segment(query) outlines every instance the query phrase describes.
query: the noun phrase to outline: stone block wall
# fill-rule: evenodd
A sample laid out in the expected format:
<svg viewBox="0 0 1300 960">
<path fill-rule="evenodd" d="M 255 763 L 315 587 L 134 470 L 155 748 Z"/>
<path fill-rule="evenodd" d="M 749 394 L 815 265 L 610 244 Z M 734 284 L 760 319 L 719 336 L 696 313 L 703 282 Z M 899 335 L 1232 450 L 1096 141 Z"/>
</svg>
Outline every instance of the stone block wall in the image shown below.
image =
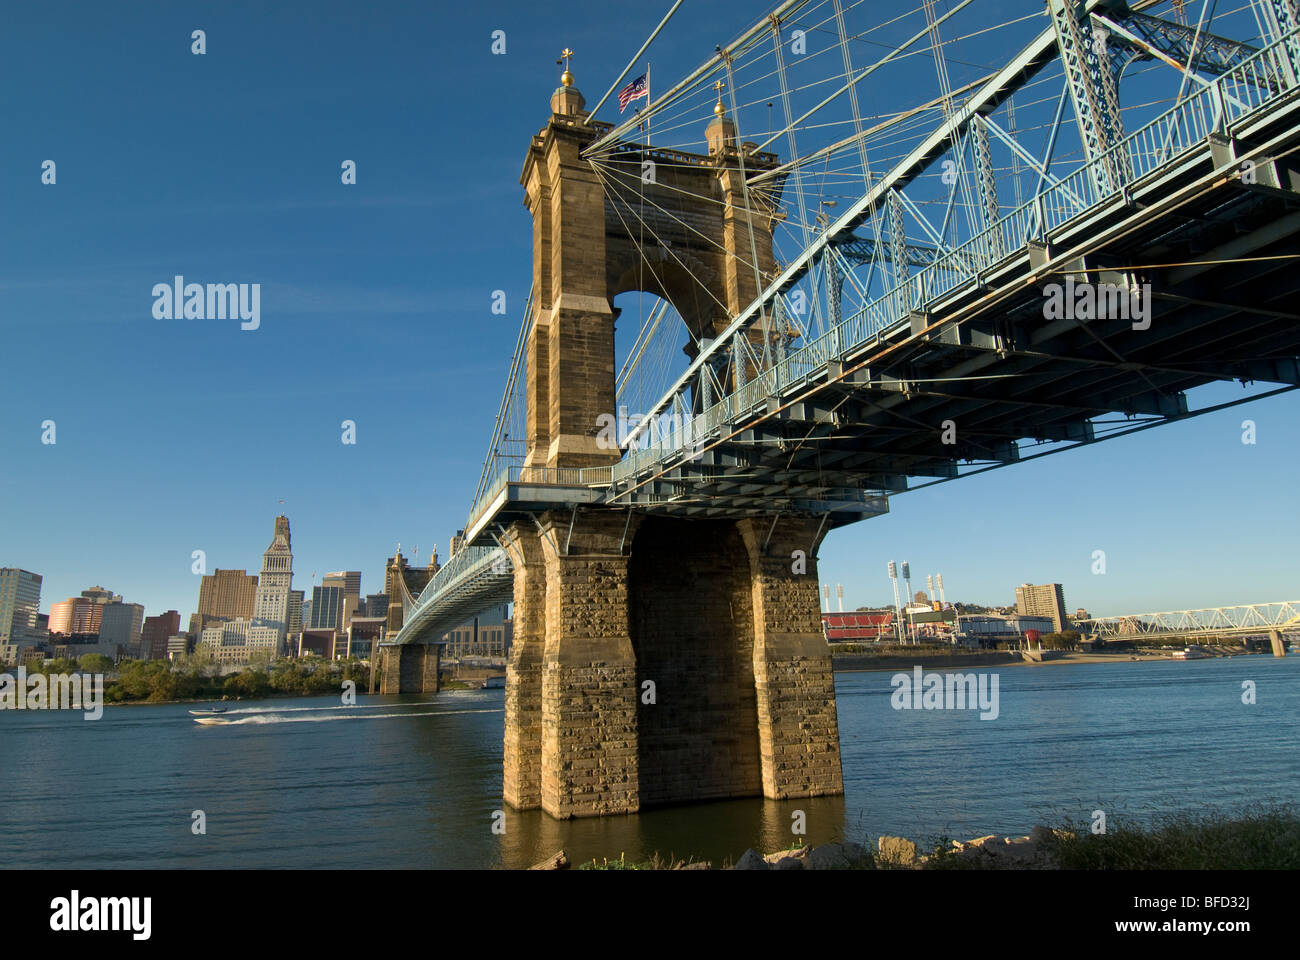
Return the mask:
<svg viewBox="0 0 1300 960">
<path fill-rule="evenodd" d="M 436 693 L 440 690 L 439 675 L 441 645 L 436 643 L 425 644 L 380 645 L 378 659 L 379 693 L 384 694 Z"/>
<path fill-rule="evenodd" d="M 543 810 L 558 818 L 635 812 L 640 806 L 637 746 L 636 666 L 627 626 L 627 556 L 620 552 L 626 516 L 602 513 L 577 517 L 570 539 L 568 516 L 547 514 L 542 522 L 546 589 L 546 620 L 542 675 L 541 742 L 541 793 Z M 567 541 L 569 553 L 560 553 Z"/>
<path fill-rule="evenodd" d="M 750 558 L 755 631 L 754 662 L 764 797 L 775 799 L 842 794 L 843 785 L 834 684 L 830 654 L 822 632 L 815 556 L 819 526 L 818 520 L 779 520 L 768 538 L 770 521 L 746 519 L 737 524 Z M 805 551 L 806 572 L 794 573 L 792 554 L 796 550 Z"/>
<path fill-rule="evenodd" d="M 545 641 L 546 574 L 539 531 L 530 523 L 516 523 L 508 529 L 501 543 L 514 564 L 514 635 L 508 664 L 505 703 L 505 723 L 503 796 L 515 809 L 534 809 L 541 806 L 541 753 L 542 663 Z"/>
</svg>

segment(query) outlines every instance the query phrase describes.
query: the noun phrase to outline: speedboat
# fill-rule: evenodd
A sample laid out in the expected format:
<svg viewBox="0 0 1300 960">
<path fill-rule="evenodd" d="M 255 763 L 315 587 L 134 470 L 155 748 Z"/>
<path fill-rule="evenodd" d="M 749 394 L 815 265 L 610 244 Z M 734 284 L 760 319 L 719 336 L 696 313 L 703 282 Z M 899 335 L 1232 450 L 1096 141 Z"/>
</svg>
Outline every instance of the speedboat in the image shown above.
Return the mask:
<svg viewBox="0 0 1300 960">
<path fill-rule="evenodd" d="M 207 716 L 225 713 L 227 708 L 223 707 L 205 708 L 204 709 L 190 710 L 189 713 L 196 716 Z"/>
<path fill-rule="evenodd" d="M 195 717 L 194 722 L 203 725 L 222 725 L 232 722 L 225 719 L 209 716 L 202 717 Z"/>
</svg>

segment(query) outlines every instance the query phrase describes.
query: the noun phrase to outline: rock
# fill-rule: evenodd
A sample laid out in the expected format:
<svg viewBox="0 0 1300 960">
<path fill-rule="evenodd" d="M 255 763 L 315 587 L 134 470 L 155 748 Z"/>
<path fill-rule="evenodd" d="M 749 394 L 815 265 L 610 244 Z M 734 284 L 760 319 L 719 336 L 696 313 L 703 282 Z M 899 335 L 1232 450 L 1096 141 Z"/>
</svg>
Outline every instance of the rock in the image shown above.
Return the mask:
<svg viewBox="0 0 1300 960">
<path fill-rule="evenodd" d="M 1003 848 L 999 850 L 999 855 L 1008 858 L 1018 860 L 1033 860 L 1038 858 L 1040 854 L 1039 845 L 1029 837 L 1021 837 L 1013 840 L 1009 838 Z"/>
<path fill-rule="evenodd" d="M 791 848 L 778 851 L 764 855 L 763 858 L 768 864 L 774 866 L 783 860 L 788 858 L 799 859 L 803 858 L 808 852 L 808 848 Z"/>
<path fill-rule="evenodd" d="M 531 867 L 530 870 L 564 870 L 570 868 L 570 862 L 565 851 L 561 850 Z"/>
<path fill-rule="evenodd" d="M 871 864 L 870 856 L 867 850 L 859 844 L 849 842 L 825 844 L 810 850 L 805 857 L 804 868 L 811 870 L 836 870 L 851 869 Z"/>
<path fill-rule="evenodd" d="M 801 870 L 805 869 L 805 862 L 803 858 L 795 856 L 787 856 L 777 861 L 771 869 L 780 870 Z"/>
<path fill-rule="evenodd" d="M 699 862 L 689 862 L 691 863 L 681 862 L 674 867 L 675 870 L 708 870 L 712 869 L 711 862 L 701 861 Z"/>
<path fill-rule="evenodd" d="M 767 870 L 771 869 L 770 865 L 757 853 L 751 848 L 747 850 L 735 864 L 732 869 L 735 870 Z"/>
<path fill-rule="evenodd" d="M 917 861 L 917 845 L 906 838 L 882 836 L 878 840 L 878 849 L 882 860 L 887 863 L 897 865 L 914 865 Z"/>
<path fill-rule="evenodd" d="M 1053 842 L 1056 838 L 1056 833 L 1051 829 L 1043 825 L 1037 825 L 1032 828 L 1029 836 L 1031 840 L 1040 845 Z"/>
</svg>

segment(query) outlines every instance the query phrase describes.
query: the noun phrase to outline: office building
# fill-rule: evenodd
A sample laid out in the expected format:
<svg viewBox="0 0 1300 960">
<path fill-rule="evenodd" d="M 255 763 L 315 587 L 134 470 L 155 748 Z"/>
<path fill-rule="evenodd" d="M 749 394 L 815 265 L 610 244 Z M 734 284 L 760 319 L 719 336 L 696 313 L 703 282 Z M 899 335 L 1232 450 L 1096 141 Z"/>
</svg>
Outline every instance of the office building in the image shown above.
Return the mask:
<svg viewBox="0 0 1300 960">
<path fill-rule="evenodd" d="M 364 604 L 364 615 L 368 618 L 377 618 L 386 619 L 389 599 L 387 594 L 383 593 L 371 594 L 366 596 Z"/>
<path fill-rule="evenodd" d="M 253 619 L 259 577 L 247 574 L 245 570 L 218 569 L 212 574 L 204 575 L 201 580 L 196 616 L 226 619 Z"/>
<path fill-rule="evenodd" d="M 108 604 L 121 602 L 123 598 L 104 588 L 96 586 L 82 592 L 81 596 L 52 604 L 49 617 L 49 634 L 53 635 L 90 637 L 99 635 L 104 607 Z"/>
<path fill-rule="evenodd" d="M 145 610 L 142 604 L 119 602 L 103 603 L 99 636 L 99 644 L 107 646 L 115 646 L 119 652 L 119 656 L 136 656 L 139 652 Z"/>
<path fill-rule="evenodd" d="M 304 600 L 304 590 L 290 590 L 288 605 L 288 621 L 286 631 L 288 636 L 296 636 L 303 630 Z"/>
<path fill-rule="evenodd" d="M 354 617 L 347 630 L 347 646 L 344 655 L 349 658 L 365 659 L 370 657 L 375 642 L 383 639 L 385 621 L 383 617 Z"/>
<path fill-rule="evenodd" d="M 322 630 L 304 629 L 298 640 L 297 653 L 299 657 L 316 656 L 326 659 L 335 659 L 336 651 L 341 649 L 343 645 L 335 631 L 327 629 Z"/>
<path fill-rule="evenodd" d="M 38 629 L 39 606 L 42 577 L 25 570 L 14 568 L 0 568 L 0 645 L 34 643 L 41 639 Z"/>
<path fill-rule="evenodd" d="M 361 573 L 357 571 L 339 571 L 325 574 L 322 580 L 322 586 L 337 587 L 341 590 L 339 630 L 345 631 L 354 616 L 358 615 L 361 605 Z"/>
<path fill-rule="evenodd" d="M 512 622 L 508 617 L 507 605 L 500 605 L 489 610 L 445 634 L 442 638 L 447 644 L 443 652 L 443 656 L 456 658 L 470 656 L 505 657 L 512 640 Z"/>
<path fill-rule="evenodd" d="M 205 629 L 198 644 L 198 649 L 211 654 L 218 663 L 249 663 L 255 656 L 270 659 L 278 653 L 284 638 L 278 626 L 257 621 L 242 619 L 220 621 Z"/>
<path fill-rule="evenodd" d="M 342 625 L 343 590 L 337 586 L 315 586 L 313 590 L 311 604 L 310 619 L 306 625 L 305 629 L 316 631 L 323 630 L 340 630 Z"/>
<path fill-rule="evenodd" d="M 173 661 L 194 651 L 194 641 L 187 634 L 179 634 L 166 638 L 166 659 Z"/>
<path fill-rule="evenodd" d="M 1016 612 L 1021 616 L 1043 616 L 1051 618 L 1054 632 L 1059 632 L 1066 628 L 1069 622 L 1064 602 L 1062 585 L 1058 583 L 1039 585 L 1023 584 L 1015 590 L 1016 602 Z"/>
<path fill-rule="evenodd" d="M 352 596 L 360 598 L 361 573 L 357 571 L 340 571 L 325 574 L 322 578 L 322 585 L 338 587 L 343 590 L 345 596 Z"/>
<path fill-rule="evenodd" d="M 168 655 L 168 639 L 179 633 L 180 619 L 179 611 L 170 610 L 163 614 L 145 618 L 141 634 L 140 659 L 166 659 Z"/>
</svg>

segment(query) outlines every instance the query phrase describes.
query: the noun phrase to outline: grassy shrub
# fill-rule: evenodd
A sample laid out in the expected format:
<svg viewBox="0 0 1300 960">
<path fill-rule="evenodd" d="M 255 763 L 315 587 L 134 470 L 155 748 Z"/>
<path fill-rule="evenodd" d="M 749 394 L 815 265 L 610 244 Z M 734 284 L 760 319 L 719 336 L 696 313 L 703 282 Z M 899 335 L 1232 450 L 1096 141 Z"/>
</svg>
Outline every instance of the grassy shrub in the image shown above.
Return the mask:
<svg viewBox="0 0 1300 960">
<path fill-rule="evenodd" d="M 1255 805 L 1234 816 L 1221 813 L 1179 813 L 1158 818 L 1149 829 L 1111 823 L 1106 834 L 1092 835 L 1088 823 L 1066 822 L 1071 835 L 1057 841 L 1056 859 L 1064 869 L 1098 870 L 1105 869 L 1177 870 L 1192 869 L 1219 870 L 1300 870 L 1300 813 L 1292 805 Z"/>
</svg>

